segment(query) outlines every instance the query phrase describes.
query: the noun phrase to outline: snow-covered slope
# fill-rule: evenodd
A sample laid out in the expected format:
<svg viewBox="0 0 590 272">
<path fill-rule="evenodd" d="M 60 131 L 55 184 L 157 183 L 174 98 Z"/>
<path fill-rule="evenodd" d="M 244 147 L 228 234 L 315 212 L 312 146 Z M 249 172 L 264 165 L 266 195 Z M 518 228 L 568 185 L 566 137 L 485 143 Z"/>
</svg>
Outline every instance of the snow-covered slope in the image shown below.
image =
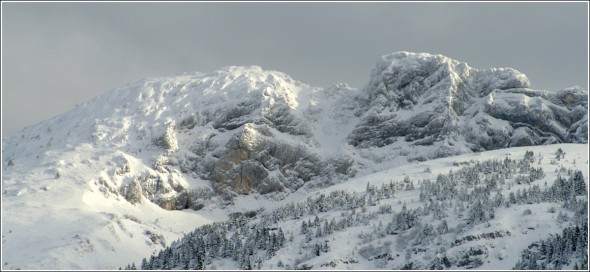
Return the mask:
<svg viewBox="0 0 590 272">
<path fill-rule="evenodd" d="M 478 70 L 442 56 L 401 52 L 381 57 L 366 87 L 357 90 L 341 83 L 323 89 L 301 83 L 280 72 L 263 70 L 259 67 L 227 67 L 211 73 L 189 73 L 179 76 L 148 79 L 108 92 L 76 107 L 68 112 L 33 126 L 2 140 L 2 180 L 3 268 L 111 268 L 153 252 L 201 224 L 227 219 L 228 212 L 244 205 L 243 200 L 261 196 L 257 203 L 269 203 L 296 199 L 298 195 L 362 178 L 379 171 L 433 158 L 515 146 L 570 142 L 587 143 L 587 91 L 575 87 L 553 92 L 528 89 L 529 83 L 524 75 L 512 69 Z"/>
<path fill-rule="evenodd" d="M 536 160 L 533 166 L 544 169 L 546 177 L 533 183 L 543 188 L 545 181 L 550 187 L 558 175 L 567 176 L 563 169 L 576 169 L 581 170 L 588 184 L 588 144 L 560 144 L 556 145 L 512 148 L 457 156 L 409 164 L 361 177 L 353 178 L 337 185 L 322 189 L 294 192 L 282 200 L 276 201 L 257 195 L 240 196 L 234 199 L 234 206 L 209 205 L 198 211 L 187 209 L 180 211 L 165 210 L 147 201 L 133 205 L 120 196 L 106 196 L 98 186 L 84 182 L 86 175 L 107 166 L 108 162 L 94 161 L 89 165 L 82 164 L 69 166 L 71 177 L 63 175 L 58 179 L 50 172 L 33 172 L 3 177 L 2 222 L 2 269 L 115 269 L 133 262 L 138 265 L 146 258 L 202 225 L 228 220 L 231 213 L 263 210 L 267 213 L 291 203 L 304 203 L 309 197 L 316 198 L 334 191 L 344 191 L 352 194 L 365 192 L 368 184 L 377 188 L 392 181 L 400 182 L 408 176 L 415 182 L 413 190 L 406 191 L 403 183 L 393 198 L 376 201 L 376 206 L 367 205 L 368 213 L 384 205 L 391 205 L 393 211 L 399 211 L 405 202 L 409 208 L 421 207 L 419 181 L 427 179 L 435 182 L 438 174 L 448 174 L 449 170 L 457 171 L 465 166 L 488 160 L 522 160 L 525 151 L 533 151 Z M 494 246 L 488 254 L 489 263 L 479 268 L 510 269 L 518 259 L 518 253 L 534 241 L 548 237 L 548 233 L 559 233 L 568 223 L 557 223 L 554 218 L 559 212 L 572 213 L 558 204 L 542 203 L 538 205 L 523 205 L 497 209 L 496 218 L 488 224 L 482 223 L 467 229 L 455 238 L 507 229 L 512 235 L 506 239 L 485 240 Z M 275 257 L 265 262 L 263 268 L 276 269 L 279 260 L 293 268 L 297 258 L 299 265 L 306 263 L 317 268 L 333 259 L 337 269 L 370 269 L 383 268 L 375 262 L 363 257 L 358 250 L 369 245 L 361 242 L 360 234 L 370 232 L 372 224 L 378 225 L 380 220 L 386 227 L 392 216 L 381 215 L 370 220 L 368 225 L 353 227 L 336 232 L 329 238 L 331 250 L 328 257 L 315 258 L 310 255 L 296 243 L 292 243 L 279 251 Z M 300 220 L 286 220 L 278 225 L 289 235 L 293 233 L 297 241 L 304 239 L 304 235 L 300 234 L 301 220 L 313 219 L 314 215 L 305 213 Z M 502 194 L 507 198 L 510 193 L 533 185 L 519 185 L 512 180 L 506 180 Z M 212 266 L 218 268 L 239 268 L 239 264 L 221 258 Z M 344 210 L 335 210 L 318 214 L 323 218 L 340 218 Z M 464 222 L 449 211 L 448 225 L 452 228 Z M 399 259 L 404 261 L 407 248 L 397 248 L 390 242 L 391 251 L 400 255 Z M 566 153 L 564 159 L 555 161 L 555 151 L 560 148 Z M 62 157 L 79 160 L 78 153 L 72 152 Z M 533 216 L 521 217 L 522 212 L 528 208 L 533 212 Z M 345 264 L 346 258 L 356 259 L 357 263 Z M 449 244 L 453 238 L 448 235 L 444 241 Z M 557 208 L 553 214 L 546 211 L 551 207 Z M 466 245 L 475 246 L 477 242 L 470 242 Z M 433 221 L 425 219 L 429 223 L 433 226 Z M 397 237 L 387 236 L 393 241 Z"/>
<path fill-rule="evenodd" d="M 157 254 L 135 263 L 130 267 L 148 269 L 313 269 L 330 270 L 468 269 L 501 270 L 513 269 L 520 260 L 520 268 L 530 269 L 529 260 L 538 261 L 537 268 L 558 269 L 587 268 L 587 232 L 574 232 L 560 240 L 554 238 L 567 228 L 587 229 L 588 167 L 587 144 L 561 144 L 548 146 L 522 147 L 444 158 L 397 167 L 360 178 L 355 178 L 338 185 L 312 192 L 295 192 L 283 201 L 275 202 L 260 201 L 255 197 L 242 197 L 238 205 L 244 209 L 242 215 L 233 216 L 231 220 L 197 229 Z M 545 240 L 553 249 L 542 249 L 543 255 L 521 254 L 526 249 L 534 251 Z M 558 149 L 565 154 L 556 159 Z"/>
</svg>

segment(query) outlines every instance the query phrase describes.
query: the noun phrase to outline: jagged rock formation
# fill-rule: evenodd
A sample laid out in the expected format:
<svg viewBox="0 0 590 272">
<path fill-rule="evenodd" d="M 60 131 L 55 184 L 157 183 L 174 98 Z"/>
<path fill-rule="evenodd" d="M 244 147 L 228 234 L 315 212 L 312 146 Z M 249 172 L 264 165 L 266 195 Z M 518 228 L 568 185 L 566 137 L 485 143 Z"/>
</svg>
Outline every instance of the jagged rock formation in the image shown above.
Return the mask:
<svg viewBox="0 0 590 272">
<path fill-rule="evenodd" d="M 359 148 L 388 146 L 393 145 L 429 146 L 431 151 L 427 154 L 420 154 L 412 159 L 428 159 L 474 151 L 490 150 L 509 147 L 567 142 L 587 142 L 587 92 L 578 87 L 569 88 L 553 92 L 529 89 L 530 83 L 524 74 L 510 68 L 480 70 L 469 67 L 466 63 L 459 62 L 440 55 L 420 54 L 401 52 L 381 57 L 372 73 L 370 81 L 365 90 L 367 97 L 367 103 L 362 111 L 366 112 L 359 123 L 349 137 L 349 143 Z"/>
<path fill-rule="evenodd" d="M 578 87 L 554 91 L 533 90 L 524 74 L 509 68 L 479 70 L 443 56 L 400 52 L 381 57 L 372 72 L 367 85 L 359 90 L 340 83 L 323 90 L 301 83 L 280 72 L 263 70 L 259 67 L 228 67 L 209 74 L 195 73 L 174 77 L 145 80 L 107 93 L 79 106 L 67 113 L 26 129 L 16 135 L 3 139 L 3 168 L 8 171 L 25 160 L 43 157 L 60 158 L 53 150 L 84 153 L 95 159 L 112 159 L 114 169 L 106 169 L 89 178 L 104 188 L 106 194 L 119 194 L 135 204 L 147 199 L 167 209 L 202 208 L 206 199 L 216 194 L 229 198 L 235 195 L 252 193 L 278 195 L 294 191 L 307 184 L 314 186 L 333 183 L 360 173 L 368 173 L 386 163 L 429 159 L 470 152 L 520 146 L 570 142 L 587 143 L 588 111 L 588 92 Z M 121 170 L 127 161 L 137 161 L 131 169 Z M 207 189 L 195 189 L 195 184 L 204 185 Z M 41 146 L 33 152 L 27 145 Z M 58 170 L 63 176 L 67 170 Z"/>
</svg>

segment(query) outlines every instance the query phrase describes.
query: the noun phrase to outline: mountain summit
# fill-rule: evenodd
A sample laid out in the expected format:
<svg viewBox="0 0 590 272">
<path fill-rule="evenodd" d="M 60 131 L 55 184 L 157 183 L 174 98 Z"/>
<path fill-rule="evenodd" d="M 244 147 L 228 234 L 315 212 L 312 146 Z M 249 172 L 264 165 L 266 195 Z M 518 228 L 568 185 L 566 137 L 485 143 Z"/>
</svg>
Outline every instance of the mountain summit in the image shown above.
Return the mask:
<svg viewBox="0 0 590 272">
<path fill-rule="evenodd" d="M 370 76 L 369 83 L 362 89 L 351 88 L 344 84 L 337 84 L 326 89 L 316 88 L 297 81 L 280 72 L 263 70 L 259 67 L 227 67 L 211 73 L 189 73 L 178 76 L 144 80 L 101 95 L 62 115 L 25 129 L 19 133 L 3 140 L 3 167 L 8 173 L 24 163 L 40 166 L 43 156 L 91 146 L 91 151 L 118 156 L 120 161 L 142 160 L 145 166 L 130 176 L 145 197 L 167 208 L 183 208 L 194 205 L 183 200 L 163 200 L 163 195 L 170 196 L 185 193 L 191 186 L 185 177 L 208 181 L 213 190 L 228 196 L 252 193 L 289 193 L 308 183 L 312 186 L 320 186 L 408 161 L 433 159 L 453 155 L 511 147 L 560 143 L 587 143 L 588 92 L 576 86 L 556 91 L 533 90 L 525 74 L 510 68 L 479 70 L 445 56 L 420 53 L 399 52 L 380 57 Z M 116 190 L 128 185 L 123 177 L 110 177 Z"/>
<path fill-rule="evenodd" d="M 399 52 L 381 57 L 371 74 L 370 80 L 364 91 L 368 101 L 363 109 L 366 113 L 349 138 L 352 145 L 360 147 L 375 146 L 379 147 L 388 146 L 400 141 L 402 146 L 419 146 L 432 151 L 426 157 L 420 152 L 416 159 L 426 159 L 476 151 L 490 150 L 509 147 L 569 142 L 587 142 L 587 91 L 576 87 L 551 92 L 530 89 L 530 82 L 525 75 L 516 70 L 509 68 L 478 70 L 458 61 L 439 55 Z"/>
</svg>

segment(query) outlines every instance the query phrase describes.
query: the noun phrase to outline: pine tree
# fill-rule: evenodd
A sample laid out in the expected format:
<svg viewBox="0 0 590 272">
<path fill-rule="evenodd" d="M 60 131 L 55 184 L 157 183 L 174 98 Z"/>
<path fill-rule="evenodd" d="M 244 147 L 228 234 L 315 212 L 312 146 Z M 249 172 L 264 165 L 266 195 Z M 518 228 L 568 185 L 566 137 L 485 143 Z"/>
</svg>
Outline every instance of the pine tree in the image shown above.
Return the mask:
<svg viewBox="0 0 590 272">
<path fill-rule="evenodd" d="M 516 204 L 517 202 L 516 196 L 515 196 L 514 192 L 510 192 L 509 194 L 509 198 L 508 203 L 512 204 Z"/>
<path fill-rule="evenodd" d="M 313 254 L 316 256 L 320 256 L 320 252 L 321 252 L 320 248 L 320 244 L 319 246 L 317 243 L 313 245 L 312 250 Z"/>
<path fill-rule="evenodd" d="M 283 247 L 285 245 L 285 241 L 286 241 L 285 235 L 282 229 L 283 228 L 279 228 L 278 233 L 278 243 L 279 247 Z"/>
<path fill-rule="evenodd" d="M 330 247 L 328 241 L 329 240 L 325 240 L 323 246 L 323 252 L 328 252 L 330 251 Z"/>
<path fill-rule="evenodd" d="M 241 269 L 246 270 L 252 270 L 252 264 L 250 259 L 249 256 L 243 255 L 241 263 Z"/>
<path fill-rule="evenodd" d="M 578 170 L 574 173 L 573 178 L 574 187 L 575 195 L 579 196 L 580 195 L 586 195 L 587 193 L 587 188 L 582 172 Z"/>
<path fill-rule="evenodd" d="M 555 157 L 558 161 L 563 158 L 564 158 L 565 154 L 565 152 L 560 148 L 558 148 L 556 152 L 556 157 Z"/>
<path fill-rule="evenodd" d="M 316 229 L 316 237 L 323 237 L 322 229 L 319 225 Z"/>
<path fill-rule="evenodd" d="M 308 225 L 306 221 L 304 220 L 302 221 L 301 230 L 301 234 L 306 234 L 308 231 Z"/>
<path fill-rule="evenodd" d="M 148 264 L 147 260 L 145 259 L 147 258 L 143 258 L 141 264 L 140 269 L 143 270 L 150 270 L 151 268 Z"/>
</svg>

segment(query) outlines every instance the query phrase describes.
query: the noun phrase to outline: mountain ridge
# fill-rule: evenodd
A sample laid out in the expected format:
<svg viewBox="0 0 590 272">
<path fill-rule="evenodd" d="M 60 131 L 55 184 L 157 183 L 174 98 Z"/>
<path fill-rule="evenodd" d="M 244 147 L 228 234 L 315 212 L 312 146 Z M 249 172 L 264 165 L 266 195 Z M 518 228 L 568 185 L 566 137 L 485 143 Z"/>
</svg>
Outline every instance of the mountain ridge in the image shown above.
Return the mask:
<svg viewBox="0 0 590 272">
<path fill-rule="evenodd" d="M 369 82 L 363 89 L 350 88 L 345 84 L 337 84 L 324 89 L 302 83 L 281 72 L 264 70 L 258 66 L 228 66 L 210 73 L 186 73 L 179 76 L 145 79 L 94 98 L 70 111 L 3 140 L 3 169 L 23 159 L 42 157 L 44 152 L 59 148 L 74 149 L 78 143 L 91 143 L 97 147 L 151 158 L 150 168 L 164 174 L 175 172 L 210 181 L 217 192 L 232 195 L 249 193 L 253 187 L 257 192 L 270 193 L 292 192 L 313 179 L 317 183 L 328 183 L 377 170 L 406 161 L 423 160 L 499 148 L 567 142 L 587 143 L 587 91 L 574 87 L 552 92 L 529 89 L 530 83 L 524 74 L 510 68 L 475 69 L 466 64 L 441 55 L 422 53 L 398 52 L 381 57 L 372 71 Z M 16 142 L 27 138 L 40 147 L 32 152 L 16 147 Z"/>
<path fill-rule="evenodd" d="M 98 250 L 119 263 L 126 260 L 116 252 L 123 251 L 137 258 L 136 252 L 153 253 L 197 225 L 228 219 L 228 212 L 248 205 L 245 200 L 271 203 L 359 180 L 371 174 L 449 156 L 515 147 L 561 143 L 588 143 L 588 92 L 576 86 L 553 92 L 530 89 L 530 83 L 524 74 L 510 68 L 479 70 L 444 56 L 401 52 L 382 57 L 371 74 L 368 85 L 359 90 L 342 83 L 325 88 L 314 87 L 298 81 L 281 72 L 264 70 L 257 66 L 229 66 L 210 73 L 193 72 L 177 76 L 145 79 L 98 96 L 67 112 L 2 139 L 2 170 L 3 203 L 11 207 L 10 217 L 3 219 L 15 234 L 11 236 L 2 229 L 5 237 L 20 237 L 30 244 L 36 239 L 44 242 L 27 254 L 40 266 L 83 268 L 86 261 L 99 266 L 99 260 L 91 259 Z M 25 233 L 36 228 L 36 224 L 49 225 L 46 233 Z M 20 219 L 19 215 L 37 215 L 29 222 Z M 76 225 L 80 220 L 88 222 L 88 230 Z M 67 260 L 67 254 L 79 254 L 81 259 Z M 61 230 L 60 224 L 72 224 L 78 226 Z M 9 248 L 21 248 L 17 242 L 8 242 Z"/>
</svg>

